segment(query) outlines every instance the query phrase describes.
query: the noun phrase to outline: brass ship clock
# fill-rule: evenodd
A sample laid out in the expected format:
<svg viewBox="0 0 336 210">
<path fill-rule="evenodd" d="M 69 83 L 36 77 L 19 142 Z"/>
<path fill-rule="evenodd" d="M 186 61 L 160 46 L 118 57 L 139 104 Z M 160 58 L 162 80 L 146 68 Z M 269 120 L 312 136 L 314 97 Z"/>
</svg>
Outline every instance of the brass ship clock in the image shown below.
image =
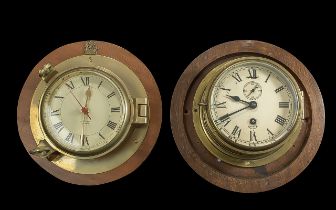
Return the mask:
<svg viewBox="0 0 336 210">
<path fill-rule="evenodd" d="M 285 184 L 299 174 L 309 163 L 316 153 L 322 138 L 324 127 L 324 108 L 322 98 L 316 82 L 302 63 L 289 53 L 273 45 L 257 41 L 233 41 L 216 46 L 203 53 L 191 63 L 181 77 L 174 91 L 171 108 L 171 122 L 175 141 L 182 155 L 193 169 L 200 175 L 210 182 L 220 187 L 234 191 L 243 192 L 257 192 L 269 190 Z"/>
<path fill-rule="evenodd" d="M 161 103 L 159 91 L 153 78 L 143 63 L 130 53 L 120 47 L 109 43 L 96 41 L 86 41 L 66 45 L 52 52 L 39 62 L 29 76 L 21 92 L 18 108 L 18 125 L 21 138 L 27 150 L 35 161 L 51 174 L 64 181 L 76 184 L 91 185 L 106 183 L 122 177 L 135 170 L 148 155 L 155 143 L 159 132 L 161 121 Z"/>
</svg>

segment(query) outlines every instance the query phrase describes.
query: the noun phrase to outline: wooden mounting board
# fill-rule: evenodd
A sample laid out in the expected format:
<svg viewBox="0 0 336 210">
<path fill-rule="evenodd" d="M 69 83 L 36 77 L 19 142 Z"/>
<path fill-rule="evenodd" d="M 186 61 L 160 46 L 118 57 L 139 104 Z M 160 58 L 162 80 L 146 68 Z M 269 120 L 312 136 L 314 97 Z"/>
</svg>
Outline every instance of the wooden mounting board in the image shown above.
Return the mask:
<svg viewBox="0 0 336 210">
<path fill-rule="evenodd" d="M 82 185 L 97 185 L 113 181 L 125 176 L 135 170 L 148 156 L 155 144 L 159 134 L 162 118 L 162 104 L 159 90 L 153 77 L 147 67 L 141 61 L 128 51 L 116 45 L 107 42 L 95 41 L 99 51 L 98 55 L 101 55 L 114 58 L 125 65 L 137 75 L 145 89 L 148 96 L 150 107 L 150 114 L 149 127 L 145 138 L 141 146 L 133 156 L 120 166 L 110 171 L 98 174 L 86 175 L 73 173 L 62 169 L 45 159 L 30 155 L 40 166 L 54 176 L 64 181 L 75 184 Z M 69 58 L 84 54 L 83 51 L 86 41 L 69 44 L 61 47 L 55 50 L 42 59 L 34 68 L 28 77 L 22 89 L 19 100 L 17 110 L 17 119 L 19 134 L 27 152 L 37 147 L 31 131 L 29 116 L 30 104 L 32 96 L 38 84 L 41 80 L 38 75 L 38 71 L 47 63 L 55 65 Z"/>
<path fill-rule="evenodd" d="M 170 114 L 171 126 L 176 144 L 181 154 L 193 170 L 206 180 L 215 185 L 222 188 L 238 192 L 251 193 L 265 191 L 273 189 L 283 185 L 290 181 L 300 174 L 308 165 L 316 154 L 322 139 L 325 122 L 325 114 L 323 102 L 321 94 L 317 84 L 310 72 L 301 62 L 288 52 L 276 46 L 264 42 L 248 40 L 241 40 L 224 43 L 216 46 L 203 53 L 194 60 L 192 62 L 183 73 L 176 86 L 172 97 Z M 300 89 L 304 91 L 305 97 L 304 103 L 305 107 L 305 118 L 299 136 L 290 150 L 282 157 L 266 165 L 253 168 L 245 168 L 231 165 L 224 162 L 219 162 L 200 142 L 193 125 L 192 116 L 192 102 L 197 86 L 205 76 L 211 69 L 210 67 L 219 60 L 249 54 L 262 56 L 276 61 L 284 66 L 295 78 L 299 84 Z"/>
</svg>

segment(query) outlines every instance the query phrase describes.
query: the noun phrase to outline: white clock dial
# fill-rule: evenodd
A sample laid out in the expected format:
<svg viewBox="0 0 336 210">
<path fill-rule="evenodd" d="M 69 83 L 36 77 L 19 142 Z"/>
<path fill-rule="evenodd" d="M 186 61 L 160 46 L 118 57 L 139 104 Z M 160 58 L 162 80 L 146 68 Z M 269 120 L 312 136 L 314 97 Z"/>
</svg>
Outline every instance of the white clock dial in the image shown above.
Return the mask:
<svg viewBox="0 0 336 210">
<path fill-rule="evenodd" d="M 67 73 L 62 76 L 48 88 L 42 100 L 42 106 L 41 117 L 46 133 L 53 139 L 55 144 L 64 150 L 71 153 L 82 154 L 97 152 L 102 152 L 113 145 L 118 143 L 118 138 L 116 138 L 125 125 L 128 111 L 125 94 L 119 86 L 117 82 L 94 70 L 82 69 Z"/>
<path fill-rule="evenodd" d="M 286 135 L 287 135 L 295 123 L 298 113 L 298 95 L 293 82 L 284 70 L 278 66 L 265 60 L 247 60 L 240 61 L 224 69 L 222 73 L 218 76 L 213 85 L 210 94 L 210 102 L 209 107 L 210 115 L 214 125 L 221 134 L 232 143 L 240 146 L 254 148 L 261 148 L 278 143 Z"/>
</svg>

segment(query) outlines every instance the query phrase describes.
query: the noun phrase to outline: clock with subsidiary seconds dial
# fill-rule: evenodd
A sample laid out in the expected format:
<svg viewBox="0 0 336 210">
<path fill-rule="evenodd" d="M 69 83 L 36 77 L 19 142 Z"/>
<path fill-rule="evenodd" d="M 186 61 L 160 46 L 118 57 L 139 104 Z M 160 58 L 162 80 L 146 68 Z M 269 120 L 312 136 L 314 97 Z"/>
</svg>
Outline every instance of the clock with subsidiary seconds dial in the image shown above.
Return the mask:
<svg viewBox="0 0 336 210">
<path fill-rule="evenodd" d="M 245 148 L 258 149 L 266 147 L 270 147 L 281 142 L 284 136 L 288 135 L 298 118 L 300 105 L 298 85 L 291 79 L 283 68 L 270 60 L 253 57 L 244 57 L 234 60 L 228 65 L 218 66 L 222 71 L 215 80 L 209 94 L 209 107 L 210 117 L 212 122 L 221 135 L 234 145 Z"/>
<path fill-rule="evenodd" d="M 316 82 L 304 65 L 292 55 L 283 49 L 264 42 L 249 40 L 242 40 L 223 43 L 208 50 L 195 59 L 186 69 L 180 78 L 175 88 L 171 104 L 171 125 L 175 141 L 180 152 L 189 165 L 201 176 L 208 181 L 219 187 L 238 192 L 257 192 L 270 190 L 285 184 L 300 174 L 313 158 L 316 153 L 322 138 L 324 127 L 324 107 L 322 97 Z"/>
<path fill-rule="evenodd" d="M 148 156 L 156 141 L 160 129 L 161 119 L 161 103 L 159 91 L 154 79 L 144 64 L 133 55 L 121 47 L 106 42 L 94 41 L 84 41 L 66 45 L 53 51 L 39 62 L 30 74 L 22 90 L 18 105 L 18 126 L 21 139 L 26 149 L 34 160 L 44 169 L 59 179 L 71 183 L 85 185 L 94 185 L 106 183 L 120 178 L 134 171 Z"/>
</svg>

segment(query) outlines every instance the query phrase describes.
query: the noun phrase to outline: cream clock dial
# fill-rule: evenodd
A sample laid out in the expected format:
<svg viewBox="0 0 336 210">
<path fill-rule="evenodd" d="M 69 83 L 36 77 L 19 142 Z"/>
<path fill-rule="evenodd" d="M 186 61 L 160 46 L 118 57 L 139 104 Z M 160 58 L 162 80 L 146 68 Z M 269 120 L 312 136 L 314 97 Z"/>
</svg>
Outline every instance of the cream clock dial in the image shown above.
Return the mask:
<svg viewBox="0 0 336 210">
<path fill-rule="evenodd" d="M 217 77 L 210 92 L 209 108 L 211 119 L 214 125 L 222 135 L 232 143 L 244 147 L 251 147 L 255 149 L 271 146 L 280 142 L 283 137 L 287 135 L 295 123 L 299 112 L 299 103 L 297 89 L 292 80 L 281 67 L 270 61 L 265 59 L 252 58 L 242 58 L 235 61 L 236 63 L 222 69 L 223 72 Z"/>
<path fill-rule="evenodd" d="M 61 76 L 57 81 L 48 88 L 42 101 L 41 113 L 44 129 L 54 141 L 53 143 L 65 151 L 70 154 L 74 153 L 79 154 L 84 157 L 88 155 L 97 154 L 101 155 L 117 145 L 120 141 L 119 135 L 125 127 L 128 119 L 129 103 L 125 93 L 120 85 L 112 78 L 93 70 L 87 69 L 80 69 Z"/>
<path fill-rule="evenodd" d="M 161 101 L 159 91 L 154 79 L 145 65 L 131 53 L 120 47 L 110 43 L 98 41 L 84 41 L 69 44 L 54 50 L 39 62 L 32 71 L 26 81 L 21 93 L 18 105 L 18 125 L 21 141 L 33 159 L 44 169 L 54 176 L 66 182 L 83 185 L 95 185 L 110 182 L 125 176 L 135 170 L 148 156 L 157 139 L 161 123 Z"/>
</svg>

